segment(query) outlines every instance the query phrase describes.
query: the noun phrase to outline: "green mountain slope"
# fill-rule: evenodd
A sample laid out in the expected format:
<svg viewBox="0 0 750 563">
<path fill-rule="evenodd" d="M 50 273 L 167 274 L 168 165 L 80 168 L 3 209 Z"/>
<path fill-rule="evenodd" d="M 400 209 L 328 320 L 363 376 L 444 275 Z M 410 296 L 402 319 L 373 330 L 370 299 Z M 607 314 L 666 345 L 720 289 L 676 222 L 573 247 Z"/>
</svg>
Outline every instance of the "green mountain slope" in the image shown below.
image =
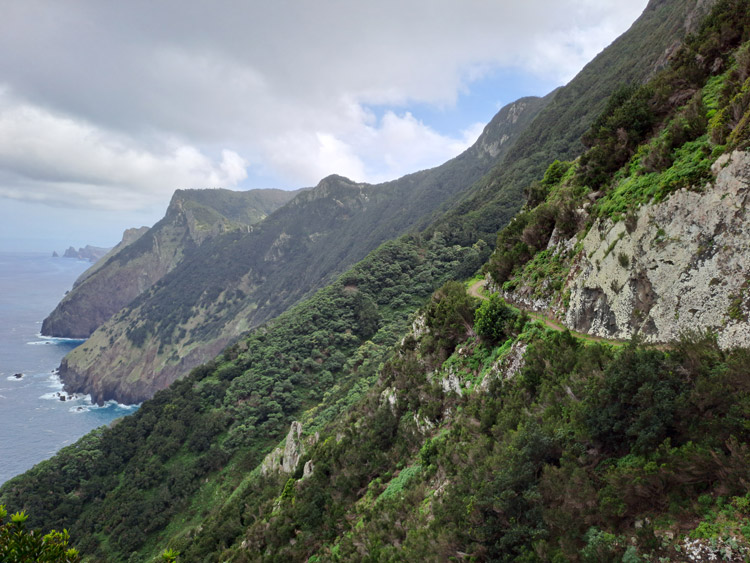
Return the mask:
<svg viewBox="0 0 750 563">
<path fill-rule="evenodd" d="M 211 238 L 198 247 L 157 284 L 121 310 L 91 335 L 88 341 L 65 358 L 59 371 L 68 391 L 90 393 L 96 401 L 140 402 L 202 362 L 210 360 L 243 332 L 283 312 L 313 290 L 318 289 L 383 242 L 410 230 L 414 223 L 472 185 L 507 151 L 517 136 L 549 99 L 525 98 L 502 109 L 471 148 L 442 166 L 379 185 L 358 184 L 336 175 L 325 179 L 315 188 L 302 193 L 247 232 L 238 230 Z M 139 269 L 139 259 L 130 263 L 131 250 L 121 257 L 126 268 Z M 212 194 L 208 192 L 201 195 L 208 200 Z M 474 264 L 478 267 L 487 254 Z M 169 213 L 166 222 L 174 220 Z"/>
<path fill-rule="evenodd" d="M 294 197 L 297 193 L 280 190 L 252 190 L 243 192 L 216 189 L 212 190 L 178 190 L 173 197 L 165 217 L 150 230 L 126 231 L 122 242 L 81 276 L 72 289 L 42 324 L 42 335 L 75 338 L 87 338 L 103 323 L 169 272 L 190 252 L 208 238 L 230 230 L 242 229 L 260 221 L 273 211 Z"/>
<path fill-rule="evenodd" d="M 711 336 L 697 335 L 662 349 L 578 339 L 569 332 L 551 330 L 493 296 L 479 302 L 457 281 L 475 270 L 481 247 L 454 245 L 437 231 L 433 236 L 411 235 L 386 243 L 331 284 L 145 402 L 135 414 L 95 432 L 0 488 L 0 503 L 31 512 L 30 526 L 68 528 L 77 545 L 93 561 L 154 561 L 166 546 L 178 550 L 183 561 L 349 561 L 353 560 L 658 561 L 701 557 L 740 561 L 750 555 L 749 442 L 747 415 L 750 410 L 747 349 L 722 350 Z M 618 91 L 587 133 L 590 147 L 577 163 L 555 163 L 528 188 L 529 206 L 498 236 L 498 247 L 487 268 L 497 283 L 537 284 L 542 291 L 556 291 L 555 282 L 566 275 L 546 252 L 554 233 L 590 233 L 597 218 L 628 220 L 638 205 L 714 189 L 710 164 L 736 148 L 744 154 L 750 140 L 748 91 L 750 19 L 747 0 L 721 0 L 699 35 L 676 55 L 673 68 L 644 86 Z M 688 75 L 694 98 L 678 101 Z M 741 299 L 736 314 L 747 314 L 747 304 Z"/>
<path fill-rule="evenodd" d="M 438 220 L 434 228 L 443 232 L 461 245 L 480 236 L 490 241 L 497 232 L 518 209 L 523 189 L 542 177 L 548 165 L 555 160 L 571 160 L 583 151 L 582 136 L 594 120 L 604 109 L 607 99 L 618 85 L 642 83 L 663 66 L 679 45 L 681 36 L 692 31 L 716 0 L 674 2 L 663 0 L 651 0 L 644 12 L 631 28 L 595 58 L 565 87 L 559 89 L 551 102 L 525 131 L 492 173 L 487 175 L 475 190 L 467 194 L 454 210 Z"/>
</svg>

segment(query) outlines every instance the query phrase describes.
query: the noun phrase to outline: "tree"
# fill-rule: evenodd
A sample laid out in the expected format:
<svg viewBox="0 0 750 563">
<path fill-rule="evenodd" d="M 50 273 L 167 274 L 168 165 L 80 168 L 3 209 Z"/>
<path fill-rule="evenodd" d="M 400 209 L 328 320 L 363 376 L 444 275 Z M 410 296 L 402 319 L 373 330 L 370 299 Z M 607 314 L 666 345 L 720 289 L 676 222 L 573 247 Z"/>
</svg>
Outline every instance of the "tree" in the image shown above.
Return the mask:
<svg viewBox="0 0 750 563">
<path fill-rule="evenodd" d="M 442 350 L 446 355 L 450 355 L 456 347 L 457 343 L 474 334 L 472 324 L 477 303 L 475 299 L 467 293 L 464 284 L 453 281 L 449 281 L 434 293 L 426 311 L 426 321 L 433 339 L 435 351 Z"/>
<path fill-rule="evenodd" d="M 27 515 L 23 512 L 14 513 L 9 522 L 4 522 L 7 512 L 4 506 L 0 504 L 0 560 L 4 563 L 79 563 L 81 559 L 76 549 L 68 547 L 69 537 L 67 530 L 60 532 L 54 530 L 43 536 L 40 530 L 26 530 Z"/>
<path fill-rule="evenodd" d="M 506 304 L 504 300 L 496 294 L 492 294 L 489 299 L 483 301 L 475 313 L 474 322 L 475 331 L 483 338 L 493 343 L 500 343 L 507 339 L 511 332 L 517 316 L 514 310 Z"/>
</svg>

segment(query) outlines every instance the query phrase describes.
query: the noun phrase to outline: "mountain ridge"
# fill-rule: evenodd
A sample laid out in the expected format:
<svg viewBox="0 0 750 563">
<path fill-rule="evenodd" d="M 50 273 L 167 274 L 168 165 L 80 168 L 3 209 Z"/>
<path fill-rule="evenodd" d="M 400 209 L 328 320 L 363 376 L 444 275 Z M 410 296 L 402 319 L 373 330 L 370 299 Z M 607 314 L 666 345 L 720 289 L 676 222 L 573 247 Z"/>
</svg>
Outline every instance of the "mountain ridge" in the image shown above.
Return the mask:
<svg viewBox="0 0 750 563">
<path fill-rule="evenodd" d="M 505 152 L 519 132 L 550 99 L 529 97 L 501 109 L 473 146 L 441 166 L 378 185 L 357 183 L 335 174 L 324 179 L 314 188 L 303 192 L 250 229 L 233 231 L 211 238 L 191 251 L 190 261 L 184 261 L 123 308 L 61 362 L 60 375 L 68 391 L 90 394 L 97 403 L 112 399 L 122 402 L 140 402 L 193 367 L 215 356 L 243 332 L 275 316 L 335 278 L 343 270 L 386 241 L 413 229 L 413 224 L 474 183 Z"/>
<path fill-rule="evenodd" d="M 750 460 L 748 349 L 722 350 L 711 335 L 695 334 L 662 348 L 584 341 L 567 331 L 549 330 L 492 294 L 479 304 L 465 289 L 487 251 L 478 242 L 461 247 L 452 239 L 478 227 L 470 214 L 463 229 L 410 233 L 381 245 L 327 286 L 254 331 L 143 404 L 135 414 L 90 435 L 0 488 L 0 502 L 29 512 L 34 526 L 69 528 L 80 549 L 93 559 L 157 561 L 167 547 L 187 561 L 339 561 L 362 560 L 651 561 L 727 558 L 738 562 L 750 556 L 750 496 L 746 493 Z M 573 302 L 565 286 L 577 260 L 588 260 L 629 273 L 635 257 L 624 254 L 626 232 L 639 233 L 637 210 L 674 201 L 686 205 L 717 188 L 711 166 L 746 186 L 744 166 L 720 168 L 738 150 L 744 162 L 750 142 L 750 12 L 747 0 L 720 0 L 696 37 L 688 38 L 665 71 L 646 83 L 613 91 L 601 113 L 589 122 L 584 153 L 571 160 L 554 160 L 524 188 L 527 204 L 498 232 L 496 248 L 483 270 L 506 292 L 556 298 L 566 309 Z M 583 241 L 598 223 L 619 226 L 583 254 Z M 698 244 L 674 270 L 711 259 L 711 245 Z M 655 253 L 670 243 L 655 224 Z M 750 312 L 746 298 L 730 303 L 738 316 Z M 360 189 L 334 177 L 345 193 Z M 693 94 L 684 99 L 685 79 Z"/>
<path fill-rule="evenodd" d="M 98 263 L 80 276 L 73 288 L 42 323 L 42 335 L 71 338 L 87 338 L 103 323 L 169 272 L 194 248 L 209 238 L 230 230 L 245 228 L 265 217 L 267 213 L 293 197 L 296 192 L 285 192 L 281 190 L 252 190 L 245 192 L 234 192 L 227 190 L 210 190 L 211 197 L 199 190 L 177 190 L 171 200 L 164 218 L 150 229 L 124 232 L 122 241 Z"/>
</svg>

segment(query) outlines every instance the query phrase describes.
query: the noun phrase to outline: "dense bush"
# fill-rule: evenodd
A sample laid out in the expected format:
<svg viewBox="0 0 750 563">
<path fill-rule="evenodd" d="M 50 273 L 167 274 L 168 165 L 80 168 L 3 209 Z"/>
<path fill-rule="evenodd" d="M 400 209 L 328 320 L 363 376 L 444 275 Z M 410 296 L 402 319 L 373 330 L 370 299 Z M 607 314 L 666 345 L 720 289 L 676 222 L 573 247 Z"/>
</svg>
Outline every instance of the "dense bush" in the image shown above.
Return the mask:
<svg viewBox="0 0 750 563">
<path fill-rule="evenodd" d="M 451 355 L 459 341 L 463 341 L 469 334 L 473 334 L 473 327 L 474 312 L 477 306 L 477 300 L 468 294 L 463 283 L 453 281 L 449 281 L 433 294 L 432 298 L 425 311 L 425 320 L 430 333 L 424 347 L 431 353 L 438 353 L 442 358 Z"/>
<path fill-rule="evenodd" d="M 81 559 L 77 550 L 69 547 L 69 535 L 67 531 L 58 532 L 54 530 L 45 534 L 38 530 L 27 530 L 26 525 L 27 516 L 23 512 L 13 514 L 8 522 L 3 521 L 8 515 L 3 505 L 0 505 L 0 560 L 4 563 L 78 563 Z"/>
<path fill-rule="evenodd" d="M 474 321 L 474 328 L 477 334 L 490 343 L 498 344 L 503 342 L 511 335 L 515 322 L 518 317 L 516 310 L 508 306 L 503 299 L 496 294 L 492 294 L 488 299 L 483 301 L 475 312 Z"/>
</svg>

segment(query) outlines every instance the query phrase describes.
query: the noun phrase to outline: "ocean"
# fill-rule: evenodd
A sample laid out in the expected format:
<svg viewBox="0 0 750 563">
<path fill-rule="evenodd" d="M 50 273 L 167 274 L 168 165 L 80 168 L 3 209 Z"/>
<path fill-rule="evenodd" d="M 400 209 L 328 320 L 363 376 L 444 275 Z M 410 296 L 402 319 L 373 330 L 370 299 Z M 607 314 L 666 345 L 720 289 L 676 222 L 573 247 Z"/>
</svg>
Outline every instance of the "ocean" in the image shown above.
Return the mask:
<svg viewBox="0 0 750 563">
<path fill-rule="evenodd" d="M 79 275 L 91 265 L 87 262 L 66 258 L 53 258 L 49 254 L 0 252 L 0 484 L 51 456 L 62 447 L 71 444 L 91 430 L 133 412 L 136 407 L 109 403 L 101 407 L 92 404 L 88 397 L 67 397 L 63 402 L 59 395 L 65 395 L 62 384 L 54 373 L 64 355 L 83 341 L 40 337 L 41 322 L 54 308 Z M 20 379 L 14 376 L 18 373 L 23 374 Z"/>
</svg>

